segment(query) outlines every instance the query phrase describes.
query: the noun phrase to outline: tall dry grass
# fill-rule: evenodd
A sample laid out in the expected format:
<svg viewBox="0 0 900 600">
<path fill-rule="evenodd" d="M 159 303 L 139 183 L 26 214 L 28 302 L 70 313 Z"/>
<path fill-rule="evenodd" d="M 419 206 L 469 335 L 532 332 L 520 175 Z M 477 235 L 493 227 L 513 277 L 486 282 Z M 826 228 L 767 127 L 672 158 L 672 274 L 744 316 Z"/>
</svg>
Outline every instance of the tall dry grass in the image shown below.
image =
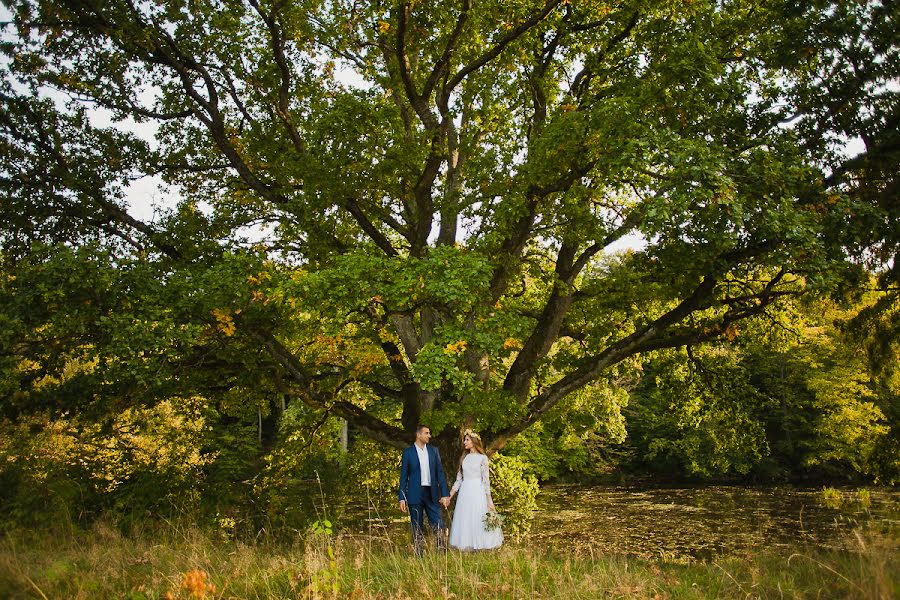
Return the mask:
<svg viewBox="0 0 900 600">
<path fill-rule="evenodd" d="M 87 530 L 66 526 L 53 530 L 8 532 L 0 542 L 0 598 L 126 598 L 130 600 L 164 598 L 198 599 L 221 598 L 355 598 L 359 599 L 446 598 L 858 598 L 885 599 L 900 597 L 898 540 L 874 533 L 856 532 L 851 550 L 796 550 L 789 553 L 770 551 L 706 562 L 665 562 L 593 551 L 576 555 L 534 547 L 527 538 L 487 553 L 430 552 L 420 559 L 412 556 L 408 547 L 378 535 L 352 536 L 312 532 L 291 544 L 259 538 L 251 543 L 231 540 L 188 524 L 169 523 L 162 526 L 148 526 L 123 534 L 109 522 L 100 521 Z"/>
</svg>

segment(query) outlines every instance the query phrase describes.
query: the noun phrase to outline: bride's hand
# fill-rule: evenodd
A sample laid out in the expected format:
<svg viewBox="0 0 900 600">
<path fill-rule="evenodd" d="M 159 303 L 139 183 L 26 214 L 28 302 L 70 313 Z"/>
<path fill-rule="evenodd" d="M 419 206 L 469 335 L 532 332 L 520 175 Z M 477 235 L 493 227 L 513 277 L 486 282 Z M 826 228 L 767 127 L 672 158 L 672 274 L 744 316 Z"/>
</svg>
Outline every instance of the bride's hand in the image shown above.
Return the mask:
<svg viewBox="0 0 900 600">
<path fill-rule="evenodd" d="M 488 507 L 491 512 L 495 511 L 495 508 L 494 503 L 490 500 L 488 500 Z"/>
</svg>

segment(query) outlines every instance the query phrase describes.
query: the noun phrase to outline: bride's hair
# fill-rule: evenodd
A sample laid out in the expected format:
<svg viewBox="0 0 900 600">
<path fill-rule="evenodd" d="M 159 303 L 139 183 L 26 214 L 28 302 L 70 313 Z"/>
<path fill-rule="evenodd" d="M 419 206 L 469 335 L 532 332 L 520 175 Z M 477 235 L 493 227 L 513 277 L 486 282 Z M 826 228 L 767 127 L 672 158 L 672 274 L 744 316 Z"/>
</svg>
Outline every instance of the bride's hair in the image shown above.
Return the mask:
<svg viewBox="0 0 900 600">
<path fill-rule="evenodd" d="M 485 453 L 482 441 L 478 433 L 475 432 L 470 429 L 465 429 L 463 436 L 463 440 L 468 436 L 472 443 L 472 451 L 484 455 Z M 465 458 L 471 451 L 464 449 L 460 457 L 458 470 L 461 472 L 462 468 L 462 464 Z"/>
</svg>

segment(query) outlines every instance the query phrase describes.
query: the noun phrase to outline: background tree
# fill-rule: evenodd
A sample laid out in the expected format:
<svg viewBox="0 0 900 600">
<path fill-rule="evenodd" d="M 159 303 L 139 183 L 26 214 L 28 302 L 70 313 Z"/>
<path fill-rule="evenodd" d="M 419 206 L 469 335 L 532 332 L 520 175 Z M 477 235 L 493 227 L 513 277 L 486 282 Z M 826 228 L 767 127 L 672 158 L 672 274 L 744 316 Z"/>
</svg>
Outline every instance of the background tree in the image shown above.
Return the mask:
<svg viewBox="0 0 900 600">
<path fill-rule="evenodd" d="M 873 306 L 873 294 L 867 294 L 861 305 L 842 307 L 831 301 L 820 300 L 789 304 L 771 318 L 746 321 L 736 338 L 701 348 L 665 351 L 647 362 L 640 384 L 636 386 L 625 412 L 631 463 L 618 465 L 628 470 L 646 470 L 696 478 L 749 477 L 765 480 L 813 478 L 817 479 L 872 480 L 893 486 L 900 475 L 900 457 L 891 430 L 896 427 L 897 385 L 885 385 L 845 326 Z"/>
<path fill-rule="evenodd" d="M 733 335 L 738 322 L 771 309 L 783 298 L 866 280 L 863 267 L 882 268 L 896 253 L 897 74 L 896 13 L 894 2 L 581 2 L 576 0 L 420 2 L 5 0 L 0 118 L 2 210 L 4 400 L 7 415 L 49 405 L 70 410 L 155 402 L 177 391 L 234 390 L 274 418 L 287 399 L 345 419 L 371 439 L 404 446 L 416 421 L 428 420 L 446 450 L 462 424 L 483 429 L 492 452 L 540 420 L 573 393 L 603 385 L 613 367 L 639 354 Z M 177 208 L 148 222 L 130 215 L 123 195 L 131 179 L 158 174 L 181 198 Z M 32 383 L 57 373 L 75 357 L 94 366 L 43 395 Z M 631 235 L 644 241 L 642 249 L 612 259 L 610 249 Z M 850 159 L 841 150 L 847 138 L 861 138 L 866 150 Z M 103 108 L 119 126 L 97 126 L 88 108 Z M 150 142 L 123 127 L 137 122 L 156 131 Z"/>
</svg>

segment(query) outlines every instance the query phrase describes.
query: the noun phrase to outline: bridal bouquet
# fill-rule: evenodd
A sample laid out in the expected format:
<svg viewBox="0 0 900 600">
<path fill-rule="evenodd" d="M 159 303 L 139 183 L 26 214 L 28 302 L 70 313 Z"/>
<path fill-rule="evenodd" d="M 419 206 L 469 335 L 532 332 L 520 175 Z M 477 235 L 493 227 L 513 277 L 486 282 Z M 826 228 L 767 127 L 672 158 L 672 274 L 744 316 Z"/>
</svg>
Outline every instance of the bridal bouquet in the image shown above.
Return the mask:
<svg viewBox="0 0 900 600">
<path fill-rule="evenodd" d="M 496 511 L 488 511 L 485 515 L 483 519 L 485 530 L 490 531 L 501 529 L 505 518 Z"/>
</svg>

